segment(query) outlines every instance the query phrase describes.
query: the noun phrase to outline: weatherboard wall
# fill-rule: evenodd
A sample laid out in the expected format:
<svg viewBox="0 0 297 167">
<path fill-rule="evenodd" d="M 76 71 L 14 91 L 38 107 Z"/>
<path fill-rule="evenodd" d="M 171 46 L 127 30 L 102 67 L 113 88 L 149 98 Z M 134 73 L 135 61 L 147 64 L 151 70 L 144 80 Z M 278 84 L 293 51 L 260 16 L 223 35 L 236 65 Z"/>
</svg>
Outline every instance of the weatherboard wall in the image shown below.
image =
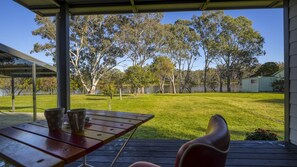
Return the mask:
<svg viewBox="0 0 297 167">
<path fill-rule="evenodd" d="M 242 79 L 241 91 L 244 92 L 259 92 L 259 78 L 257 77 L 253 77 L 255 78 L 250 78 Z"/>
<path fill-rule="evenodd" d="M 260 77 L 259 80 L 259 84 L 258 82 L 259 88 L 259 92 L 271 92 L 273 91 L 272 84 L 275 80 L 275 77 Z"/>
<path fill-rule="evenodd" d="M 297 145 L 297 1 L 295 0 L 289 0 L 288 13 L 289 21 L 288 19 L 289 25 L 288 23 L 289 35 L 288 33 L 289 40 L 288 38 L 289 44 L 289 84 L 290 92 L 289 90 L 290 101 L 289 108 L 290 108 L 289 112 L 290 116 L 289 121 L 289 129 L 290 131 L 289 136 L 290 142 Z"/>
</svg>

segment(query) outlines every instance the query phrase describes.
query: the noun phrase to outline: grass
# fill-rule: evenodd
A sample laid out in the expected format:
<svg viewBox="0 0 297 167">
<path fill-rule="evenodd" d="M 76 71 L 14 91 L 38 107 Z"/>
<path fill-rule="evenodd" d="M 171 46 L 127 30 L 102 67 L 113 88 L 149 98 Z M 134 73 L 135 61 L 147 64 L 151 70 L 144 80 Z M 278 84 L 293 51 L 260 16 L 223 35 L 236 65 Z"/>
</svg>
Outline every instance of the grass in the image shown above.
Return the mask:
<svg viewBox="0 0 297 167">
<path fill-rule="evenodd" d="M 135 96 L 131 95 L 124 96 L 122 101 L 116 96 L 111 102 L 112 106 L 112 110 L 150 114 L 154 114 L 155 118 L 146 123 L 140 127 L 134 137 L 152 139 L 158 138 L 175 139 L 193 139 L 204 134 L 210 117 L 215 114 L 221 114 L 226 118 L 231 134 L 231 140 L 243 140 L 246 133 L 258 128 L 268 129 L 278 134 L 280 140 L 283 140 L 284 126 L 284 95 L 276 93 L 198 93 L 194 94 L 179 94 L 175 95 L 169 94 L 156 94 Z M 98 95 L 94 96 L 90 95 L 71 95 L 71 108 L 103 109 L 108 110 L 108 98 L 104 96 Z M 47 108 L 51 108 L 56 106 L 56 96 L 42 95 L 38 95 L 37 100 L 38 112 L 42 112 Z M 16 112 L 32 112 L 32 96 L 16 96 Z M 11 111 L 11 101 L 10 97 L 0 97 L 0 111 Z"/>
</svg>

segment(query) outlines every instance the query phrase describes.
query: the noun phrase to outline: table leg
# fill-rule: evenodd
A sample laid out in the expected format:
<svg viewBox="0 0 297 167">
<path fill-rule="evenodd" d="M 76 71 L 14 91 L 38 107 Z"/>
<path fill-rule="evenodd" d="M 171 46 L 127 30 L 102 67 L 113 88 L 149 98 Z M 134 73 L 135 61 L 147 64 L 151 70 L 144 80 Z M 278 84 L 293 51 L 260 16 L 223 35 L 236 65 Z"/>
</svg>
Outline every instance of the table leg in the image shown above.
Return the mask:
<svg viewBox="0 0 297 167">
<path fill-rule="evenodd" d="M 137 130 L 137 126 L 132 132 L 128 138 L 122 146 L 118 153 L 110 165 L 110 167 L 112 167 L 118 158 L 125 147 L 126 145 L 132 137 L 136 130 Z"/>
<path fill-rule="evenodd" d="M 83 158 L 83 163 L 78 167 L 94 167 L 91 165 L 87 164 L 87 159 L 85 155 Z"/>
</svg>

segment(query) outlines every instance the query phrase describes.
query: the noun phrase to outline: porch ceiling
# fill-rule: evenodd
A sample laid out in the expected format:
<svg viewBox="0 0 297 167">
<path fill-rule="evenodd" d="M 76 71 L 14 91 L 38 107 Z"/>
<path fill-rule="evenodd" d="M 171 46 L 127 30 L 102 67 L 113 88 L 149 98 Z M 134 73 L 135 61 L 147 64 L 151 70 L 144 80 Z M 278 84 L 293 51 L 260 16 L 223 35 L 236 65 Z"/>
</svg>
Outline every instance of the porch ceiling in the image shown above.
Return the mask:
<svg viewBox="0 0 297 167">
<path fill-rule="evenodd" d="M 154 12 L 182 11 L 205 10 L 220 10 L 233 9 L 270 8 L 279 8 L 283 7 L 283 0 L 66 0 L 69 6 L 69 10 L 72 15 L 95 14 L 106 14 L 121 13 Z M 59 11 L 60 6 L 58 2 L 61 1 L 66 1 L 64 0 L 13 0 L 20 4 L 32 11 L 42 16 L 55 16 Z"/>
<path fill-rule="evenodd" d="M 56 68 L 45 63 L 25 54 L 18 51 L 0 43 L 0 78 L 9 77 L 20 77 L 24 78 L 28 77 L 32 77 L 32 64 L 35 63 L 36 65 L 36 73 L 37 77 L 45 77 L 56 76 Z"/>
</svg>

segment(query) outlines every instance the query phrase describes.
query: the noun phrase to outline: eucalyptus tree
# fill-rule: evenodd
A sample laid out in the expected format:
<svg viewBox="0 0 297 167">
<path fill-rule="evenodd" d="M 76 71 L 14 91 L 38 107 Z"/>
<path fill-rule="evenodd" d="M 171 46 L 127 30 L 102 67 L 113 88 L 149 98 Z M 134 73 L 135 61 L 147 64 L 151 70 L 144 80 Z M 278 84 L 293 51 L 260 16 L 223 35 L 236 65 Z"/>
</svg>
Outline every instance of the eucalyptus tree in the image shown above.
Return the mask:
<svg viewBox="0 0 297 167">
<path fill-rule="evenodd" d="M 122 95 L 122 90 L 124 83 L 124 81 L 125 73 L 116 68 L 115 68 L 111 70 L 102 78 L 102 80 L 98 83 L 100 89 L 103 90 L 103 88 L 105 92 L 110 90 L 106 90 L 109 89 L 114 88 L 114 91 L 119 93 L 120 95 L 120 99 L 122 99 L 121 93 Z"/>
<path fill-rule="evenodd" d="M 224 13 L 221 11 L 204 11 L 201 16 L 196 16 L 194 15 L 191 20 L 193 26 L 197 33 L 199 34 L 200 38 L 200 46 L 203 52 L 204 58 L 204 67 L 203 80 L 204 92 L 207 92 L 207 85 L 208 77 L 207 73 L 210 65 L 218 54 L 219 48 L 218 42 L 217 38 L 219 33 L 219 24 L 222 19 Z"/>
<path fill-rule="evenodd" d="M 158 54 L 162 45 L 162 26 L 160 22 L 163 17 L 163 13 L 141 13 L 137 14 L 131 14 L 123 16 L 126 22 L 121 28 L 120 33 L 116 34 L 116 38 L 121 41 L 123 45 L 127 50 L 126 56 L 132 61 L 132 65 L 136 67 L 136 65 L 141 67 L 145 66 L 146 61 L 152 58 Z"/>
<path fill-rule="evenodd" d="M 157 56 L 159 57 L 155 57 L 151 65 L 151 69 L 153 73 L 156 77 L 159 82 L 160 90 L 161 93 L 164 93 L 165 91 L 164 87 L 166 79 L 170 79 L 170 78 L 174 72 L 174 65 L 168 57 L 164 56 Z"/>
<path fill-rule="evenodd" d="M 112 70 L 112 76 L 115 86 L 118 90 L 120 96 L 120 100 L 122 100 L 122 91 L 124 84 L 125 79 L 124 76 L 125 78 L 125 73 L 117 69 L 113 69 L 115 70 Z"/>
<path fill-rule="evenodd" d="M 252 66 L 252 65 L 257 63 L 257 56 L 265 55 L 265 51 L 263 49 L 264 39 L 259 32 L 256 31 L 252 26 L 252 21 L 251 21 L 245 17 L 241 16 L 234 18 L 230 16 L 223 16 L 223 18 L 220 22 L 219 29 L 220 27 L 220 33 L 218 37 L 219 39 L 219 48 L 220 53 L 217 57 L 218 62 L 220 62 L 220 65 L 224 65 L 226 69 L 226 73 L 227 91 L 230 92 L 231 90 L 231 80 L 234 73 L 236 67 L 242 69 L 246 67 Z"/>
<path fill-rule="evenodd" d="M 263 64 L 262 64 L 258 70 L 256 71 L 255 75 L 264 76 L 270 76 L 272 75 L 279 70 L 279 65 L 275 62 L 267 62 Z"/>
<path fill-rule="evenodd" d="M 125 23 L 121 21 L 121 16 L 117 15 L 110 15 L 106 16 L 102 15 L 93 15 L 91 16 L 77 16 L 71 17 L 70 22 L 70 70 L 73 74 L 75 76 L 79 78 L 82 84 L 89 94 L 94 94 L 96 90 L 96 86 L 104 74 L 120 63 L 118 58 L 123 58 L 126 49 L 121 44 L 123 43 L 116 40 L 115 36 L 120 30 L 121 25 Z M 32 52 L 45 52 L 47 56 L 52 56 L 54 59 L 56 45 L 55 20 L 52 18 L 47 18 L 36 16 L 35 21 L 39 27 L 31 33 L 34 35 L 39 36 L 47 41 L 43 43 L 37 43 L 35 44 Z"/>
<path fill-rule="evenodd" d="M 15 78 L 14 80 L 14 84 L 15 94 L 20 95 L 24 90 L 28 90 L 31 89 L 32 83 L 32 79 L 30 78 Z M 6 94 L 10 94 L 12 90 L 11 83 L 11 78 L 0 78 L 0 89 L 2 89 Z M 39 87 L 39 84 L 38 85 Z"/>
<path fill-rule="evenodd" d="M 217 73 L 218 77 L 219 88 L 219 92 L 223 92 L 224 79 L 227 77 L 225 77 L 226 71 L 225 73 L 226 69 L 224 65 L 217 65 L 216 68 Z"/>
<path fill-rule="evenodd" d="M 47 77 L 43 78 L 39 78 L 36 80 L 40 80 L 40 90 L 49 92 L 52 95 L 57 88 L 57 82 L 56 77 Z"/>
<path fill-rule="evenodd" d="M 170 24 L 164 25 L 165 31 L 163 40 L 164 40 L 162 52 L 168 55 L 174 62 L 177 67 L 180 87 L 179 91 L 182 92 L 186 89 L 189 89 L 190 73 L 193 67 L 194 63 L 197 59 L 199 55 L 199 44 L 198 46 L 199 39 L 199 35 L 195 32 L 193 28 L 191 28 L 190 21 L 186 20 L 177 20 L 174 24 Z M 186 71 L 186 73 L 183 72 Z"/>
<path fill-rule="evenodd" d="M 147 86 L 151 83 L 152 83 L 153 79 L 152 74 L 149 69 L 148 67 L 141 67 L 137 65 L 136 65 L 128 67 L 125 71 L 125 82 L 131 86 L 132 92 L 136 95 L 140 93 L 140 88 Z"/>
<path fill-rule="evenodd" d="M 244 59 L 240 59 L 236 62 L 234 64 L 232 67 L 232 74 L 235 82 L 238 82 L 238 84 L 241 84 L 242 79 L 245 78 L 249 77 L 255 74 L 255 73 L 259 67 L 259 63 L 257 58 L 255 57 L 245 57 Z M 227 78 L 227 77 L 228 76 L 224 77 Z"/>
<path fill-rule="evenodd" d="M 209 76 L 207 79 L 208 79 L 207 82 L 207 86 L 212 90 L 210 91 L 216 92 L 220 81 L 219 78 L 219 74 L 218 76 L 219 72 L 218 74 L 217 69 L 213 68 L 210 68 L 208 72 Z"/>
</svg>

